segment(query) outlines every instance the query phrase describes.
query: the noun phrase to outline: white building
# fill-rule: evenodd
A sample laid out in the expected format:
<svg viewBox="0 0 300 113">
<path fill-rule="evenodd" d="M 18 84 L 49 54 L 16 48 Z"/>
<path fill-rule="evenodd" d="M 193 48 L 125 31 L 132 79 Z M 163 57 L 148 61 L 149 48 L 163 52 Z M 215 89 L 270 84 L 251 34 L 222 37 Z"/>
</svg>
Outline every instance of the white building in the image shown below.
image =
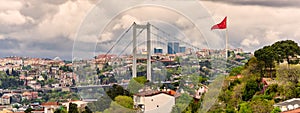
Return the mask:
<svg viewBox="0 0 300 113">
<path fill-rule="evenodd" d="M 280 108 L 282 112 L 287 111 L 294 110 L 300 108 L 299 104 L 300 106 L 300 98 L 292 98 L 294 99 L 290 99 L 279 103 L 277 103 L 272 106 L 277 107 L 279 107 Z"/>
<path fill-rule="evenodd" d="M 172 108 L 175 104 L 175 96 L 176 92 L 174 91 L 154 91 L 150 90 L 152 91 L 144 91 L 134 95 L 133 100 L 134 98 L 134 106 L 135 108 L 139 108 L 142 112 L 147 113 L 170 113 L 172 110 Z"/>
</svg>

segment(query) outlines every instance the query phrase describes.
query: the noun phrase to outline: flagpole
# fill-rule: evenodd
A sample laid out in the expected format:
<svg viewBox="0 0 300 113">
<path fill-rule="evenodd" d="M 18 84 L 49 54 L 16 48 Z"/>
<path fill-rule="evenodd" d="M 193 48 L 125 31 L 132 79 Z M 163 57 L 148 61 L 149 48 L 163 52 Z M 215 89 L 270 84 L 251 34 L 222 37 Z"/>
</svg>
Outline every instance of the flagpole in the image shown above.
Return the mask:
<svg viewBox="0 0 300 113">
<path fill-rule="evenodd" d="M 226 39 L 225 46 L 226 56 L 225 59 L 226 57 L 226 61 L 227 63 L 228 55 L 228 32 L 227 27 L 225 33 L 226 31 Z"/>
<path fill-rule="evenodd" d="M 225 43 L 225 50 L 226 54 L 225 61 L 227 65 L 228 59 L 228 29 L 227 31 L 228 27 L 226 27 L 225 36 L 226 34 L 225 38 L 226 42 Z M 227 72 L 226 73 L 227 68 L 225 71 L 225 76 L 228 75 L 230 74 L 226 74 Z"/>
<path fill-rule="evenodd" d="M 228 29 L 227 22 L 226 23 L 226 32 L 225 30 L 226 34 L 225 33 L 226 36 L 225 41 L 226 39 L 225 45 L 226 57 L 225 56 L 226 60 L 227 63 L 228 55 Z M 227 21 L 227 19 L 225 20 Z"/>
</svg>

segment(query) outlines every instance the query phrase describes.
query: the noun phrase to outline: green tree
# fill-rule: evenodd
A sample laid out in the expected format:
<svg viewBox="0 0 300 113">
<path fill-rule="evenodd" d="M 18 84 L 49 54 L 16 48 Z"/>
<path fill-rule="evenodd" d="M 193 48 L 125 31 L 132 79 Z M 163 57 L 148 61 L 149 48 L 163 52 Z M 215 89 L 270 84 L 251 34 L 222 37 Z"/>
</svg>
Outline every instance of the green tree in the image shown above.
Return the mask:
<svg viewBox="0 0 300 113">
<path fill-rule="evenodd" d="M 272 46 L 266 46 L 254 52 L 254 55 L 260 63 L 262 65 L 264 65 L 264 68 L 261 68 L 261 69 L 266 71 L 267 69 L 271 69 L 275 67 L 275 63 L 274 62 L 276 58 L 275 57 L 275 52 Z M 263 76 L 262 74 L 261 76 Z"/>
<path fill-rule="evenodd" d="M 102 69 L 102 72 L 111 71 L 113 70 L 111 65 L 110 65 L 107 63 L 106 62 Z"/>
<path fill-rule="evenodd" d="M 112 99 L 114 100 L 115 98 L 116 97 L 120 95 L 130 96 L 129 95 L 131 94 L 126 90 L 122 87 L 122 86 L 114 84 L 112 87 L 113 88 L 111 88 L 107 91 L 107 95 Z"/>
<path fill-rule="evenodd" d="M 280 113 L 281 111 L 279 107 L 275 107 L 271 112 L 272 113 Z"/>
<path fill-rule="evenodd" d="M 276 73 L 277 79 L 284 83 L 290 82 L 294 82 L 292 83 L 297 84 L 299 82 L 300 76 L 300 66 L 294 65 L 292 65 L 287 67 L 286 65 L 279 65 L 277 68 Z"/>
<path fill-rule="evenodd" d="M 85 110 L 81 113 L 93 113 L 89 108 L 88 106 L 85 106 Z"/>
<path fill-rule="evenodd" d="M 265 89 L 265 94 L 268 95 L 270 95 L 275 96 L 275 95 L 278 91 L 278 84 L 271 84 L 271 86 L 270 84 L 266 90 Z"/>
<path fill-rule="evenodd" d="M 79 113 L 77 106 L 77 104 L 73 103 L 69 103 L 69 109 L 68 113 Z"/>
<path fill-rule="evenodd" d="M 186 109 L 187 109 L 190 103 L 191 101 L 192 103 L 193 98 L 188 95 L 189 94 L 183 93 L 180 97 L 176 99 L 176 102 L 174 107 L 173 105 L 172 112 L 173 113 L 180 113 L 184 111 Z"/>
<path fill-rule="evenodd" d="M 130 92 L 131 93 L 137 93 L 138 91 L 138 90 L 142 89 L 147 81 L 146 77 L 142 76 L 140 77 L 136 77 L 130 80 L 128 87 L 128 89 Z"/>
<path fill-rule="evenodd" d="M 57 109 L 53 112 L 56 113 L 68 113 L 66 109 L 62 107 L 61 107 Z"/>
<path fill-rule="evenodd" d="M 251 99 L 256 92 L 257 91 L 259 91 L 259 87 L 256 81 L 254 80 L 249 80 L 248 82 L 247 80 L 242 96 L 242 100 L 247 101 Z"/>
<path fill-rule="evenodd" d="M 29 107 L 23 112 L 28 113 L 32 113 L 30 112 L 34 110 L 30 107 Z"/>
<path fill-rule="evenodd" d="M 122 106 L 115 102 L 113 102 L 111 103 L 109 108 L 103 111 L 105 112 L 102 113 L 136 113 L 136 111 L 131 109 L 126 108 Z"/>
<path fill-rule="evenodd" d="M 133 99 L 131 97 L 127 96 L 119 96 L 115 97 L 115 102 L 119 104 L 124 107 L 131 109 L 133 108 Z"/>
<path fill-rule="evenodd" d="M 99 111 L 101 112 L 108 108 L 109 108 L 110 105 L 112 100 L 109 96 L 105 95 L 100 97 L 99 97 L 96 102 L 94 102 L 88 103 L 89 108 L 93 111 Z"/>
<path fill-rule="evenodd" d="M 245 103 L 240 104 L 240 107 L 238 113 L 252 113 L 252 110 L 249 104 L 245 102 Z"/>
<path fill-rule="evenodd" d="M 251 108 L 253 112 L 254 113 L 269 113 L 271 112 L 273 108 L 274 102 L 273 100 L 270 100 L 259 98 L 252 100 L 250 103 Z"/>
<path fill-rule="evenodd" d="M 243 66 L 240 66 L 233 68 L 230 72 L 229 76 L 235 76 L 239 74 L 241 74 L 241 73 L 244 68 Z"/>
<path fill-rule="evenodd" d="M 275 52 L 276 52 L 275 57 L 278 62 L 283 62 L 284 58 L 286 60 L 288 64 L 292 64 L 294 62 L 291 62 L 291 58 L 296 57 L 294 56 L 300 55 L 300 49 L 297 43 L 291 40 L 286 40 L 284 41 L 279 41 L 273 44 L 272 47 L 273 47 Z"/>
<path fill-rule="evenodd" d="M 183 59 L 180 57 L 176 56 L 174 59 L 175 62 L 178 63 L 182 62 Z"/>
<path fill-rule="evenodd" d="M 146 77 L 144 76 L 140 76 L 142 77 L 137 77 L 133 78 L 134 80 L 141 84 L 145 84 L 147 81 Z"/>
<path fill-rule="evenodd" d="M 253 58 L 250 58 L 248 62 L 245 64 L 244 69 L 242 72 L 242 75 L 246 75 L 257 74 L 263 74 L 262 71 L 263 71 L 262 68 L 262 63 L 258 61 L 259 60 L 255 57 L 251 57 Z"/>
</svg>

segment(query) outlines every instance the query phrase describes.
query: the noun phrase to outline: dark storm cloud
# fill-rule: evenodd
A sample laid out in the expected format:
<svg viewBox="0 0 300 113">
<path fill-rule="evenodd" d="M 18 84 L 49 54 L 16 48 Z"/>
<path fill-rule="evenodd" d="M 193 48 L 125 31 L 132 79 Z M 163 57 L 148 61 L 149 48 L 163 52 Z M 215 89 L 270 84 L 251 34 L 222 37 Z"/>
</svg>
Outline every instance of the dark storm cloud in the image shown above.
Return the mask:
<svg viewBox="0 0 300 113">
<path fill-rule="evenodd" d="M 207 1 L 219 2 L 231 4 L 236 5 L 255 5 L 260 6 L 277 7 L 300 7 L 300 1 L 298 0 L 209 0 Z"/>
<path fill-rule="evenodd" d="M 30 41 L 26 44 L 26 48 L 31 49 L 36 49 L 55 51 L 59 50 L 60 51 L 72 51 L 72 49 L 73 41 L 68 38 L 64 37 L 57 37 L 55 38 L 50 40 L 44 41 L 36 41 L 32 40 Z"/>
<path fill-rule="evenodd" d="M 48 56 L 52 58 L 53 57 L 58 56 L 64 59 L 70 60 L 72 55 L 73 51 L 78 52 L 78 51 L 93 52 L 94 48 L 93 47 L 95 46 L 89 46 L 94 44 L 90 43 L 84 42 L 76 42 L 78 48 L 73 48 L 74 41 L 71 39 L 67 37 L 60 36 L 50 40 L 42 41 L 34 41 L 34 40 L 26 42 L 26 47 L 25 45 L 24 51 L 31 51 L 32 53 L 29 52 L 26 54 L 31 55 L 39 55 L 39 57 L 43 57 Z"/>
<path fill-rule="evenodd" d="M 4 38 L 6 39 L 0 39 L 0 50 L 4 50 L 19 49 L 20 47 L 20 42 L 17 40 L 9 38 Z"/>
</svg>

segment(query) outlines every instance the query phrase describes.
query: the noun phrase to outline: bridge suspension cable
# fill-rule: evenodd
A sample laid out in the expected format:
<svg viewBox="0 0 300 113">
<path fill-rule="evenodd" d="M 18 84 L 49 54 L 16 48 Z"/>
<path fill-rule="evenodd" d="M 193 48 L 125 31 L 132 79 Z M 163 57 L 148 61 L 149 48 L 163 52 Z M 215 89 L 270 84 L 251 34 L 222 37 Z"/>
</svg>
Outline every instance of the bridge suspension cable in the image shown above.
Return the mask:
<svg viewBox="0 0 300 113">
<path fill-rule="evenodd" d="M 112 50 L 120 41 L 125 35 L 125 34 L 129 32 L 129 30 L 133 27 L 133 23 L 126 31 L 122 33 L 122 34 L 118 39 L 116 42 L 117 43 L 114 43 L 110 49 L 106 52 L 105 57 L 109 54 Z"/>
<path fill-rule="evenodd" d="M 151 24 L 152 27 L 158 31 L 159 31 L 168 36 L 169 37 L 171 37 L 181 42 L 194 48 L 198 50 L 199 50 L 201 49 L 191 44 L 189 44 L 189 43 L 182 40 L 178 38 L 163 30 Z M 161 35 L 160 37 L 162 37 Z"/>
<path fill-rule="evenodd" d="M 125 49 L 126 51 L 128 47 L 132 44 L 133 40 L 131 40 L 125 47 L 118 55 L 113 61 L 117 61 L 115 60 L 120 57 L 125 51 Z M 141 29 L 137 35 L 137 38 L 145 29 L 144 27 L 142 30 Z"/>
</svg>

